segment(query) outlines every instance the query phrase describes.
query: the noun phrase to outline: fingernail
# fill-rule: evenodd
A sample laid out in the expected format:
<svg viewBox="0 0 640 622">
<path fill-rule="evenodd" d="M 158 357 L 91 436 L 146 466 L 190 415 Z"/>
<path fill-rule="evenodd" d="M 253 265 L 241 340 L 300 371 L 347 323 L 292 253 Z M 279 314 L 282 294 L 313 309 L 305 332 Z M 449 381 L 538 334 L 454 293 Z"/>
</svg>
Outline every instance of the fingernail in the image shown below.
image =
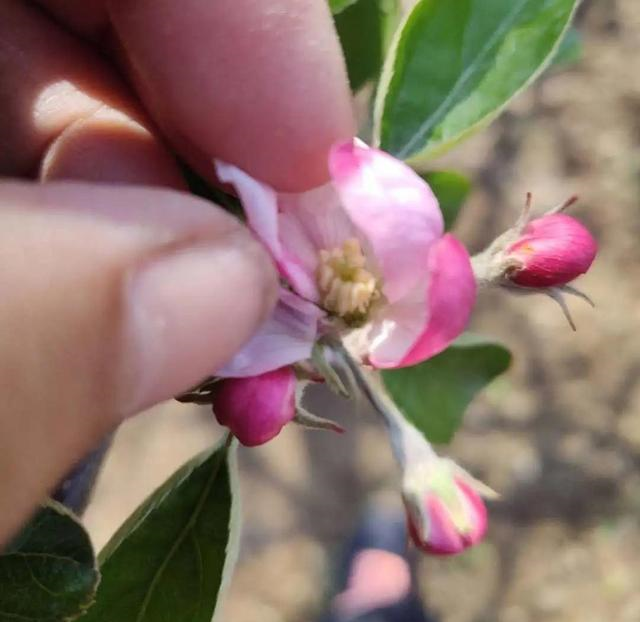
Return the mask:
<svg viewBox="0 0 640 622">
<path fill-rule="evenodd" d="M 264 320 L 275 302 L 275 280 L 272 267 L 259 247 L 245 234 L 232 234 L 216 240 L 155 257 L 138 268 L 132 275 L 127 286 L 126 298 L 128 316 L 125 369 L 130 370 L 131 380 L 124 383 L 127 394 L 122 398 L 124 415 L 131 415 L 142 409 L 186 390 L 224 364 L 250 337 Z"/>
</svg>

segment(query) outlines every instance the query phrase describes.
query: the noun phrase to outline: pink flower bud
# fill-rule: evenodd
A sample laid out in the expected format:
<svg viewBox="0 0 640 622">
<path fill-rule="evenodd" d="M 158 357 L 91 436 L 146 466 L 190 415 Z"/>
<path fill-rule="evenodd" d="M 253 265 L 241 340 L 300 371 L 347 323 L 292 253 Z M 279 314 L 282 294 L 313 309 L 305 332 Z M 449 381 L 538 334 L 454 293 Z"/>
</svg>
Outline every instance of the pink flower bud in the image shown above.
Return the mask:
<svg viewBox="0 0 640 622">
<path fill-rule="evenodd" d="M 296 377 L 291 367 L 287 366 L 257 376 L 227 379 L 220 381 L 213 398 L 213 411 L 219 423 L 228 427 L 243 445 L 254 446 L 265 443 L 278 435 L 282 428 L 294 418 L 296 413 L 295 396 Z"/>
<path fill-rule="evenodd" d="M 519 286 L 533 288 L 545 288 L 565 285 L 588 270 L 595 257 L 597 250 L 597 244 L 590 232 L 578 221 L 572 217 L 561 213 L 554 213 L 533 220 L 526 225 L 520 238 L 506 249 L 506 258 L 515 265 L 504 275 L 507 279 Z"/>
<path fill-rule="evenodd" d="M 457 554 L 476 544 L 484 537 L 487 527 L 487 515 L 486 508 L 477 491 L 459 477 L 450 477 L 444 473 L 444 477 L 436 476 L 423 497 L 423 508 L 416 508 L 414 504 L 406 503 L 409 534 L 416 546 L 426 553 L 445 556 Z"/>
</svg>

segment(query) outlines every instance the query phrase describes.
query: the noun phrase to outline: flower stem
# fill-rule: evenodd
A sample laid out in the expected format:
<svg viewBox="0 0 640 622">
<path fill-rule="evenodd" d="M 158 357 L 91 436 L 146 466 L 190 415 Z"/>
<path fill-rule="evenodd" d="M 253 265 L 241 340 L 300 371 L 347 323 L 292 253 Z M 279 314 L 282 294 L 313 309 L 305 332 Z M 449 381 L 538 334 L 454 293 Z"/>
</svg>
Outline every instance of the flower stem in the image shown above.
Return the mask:
<svg viewBox="0 0 640 622">
<path fill-rule="evenodd" d="M 436 454 L 426 439 L 407 419 L 390 397 L 384 387 L 380 374 L 366 369 L 357 361 L 353 357 L 340 341 L 336 339 L 330 342 L 331 347 L 339 356 L 350 373 L 357 387 L 373 408 L 381 417 L 389 433 L 393 454 L 403 473 L 408 465 L 427 458 L 436 458 Z"/>
</svg>

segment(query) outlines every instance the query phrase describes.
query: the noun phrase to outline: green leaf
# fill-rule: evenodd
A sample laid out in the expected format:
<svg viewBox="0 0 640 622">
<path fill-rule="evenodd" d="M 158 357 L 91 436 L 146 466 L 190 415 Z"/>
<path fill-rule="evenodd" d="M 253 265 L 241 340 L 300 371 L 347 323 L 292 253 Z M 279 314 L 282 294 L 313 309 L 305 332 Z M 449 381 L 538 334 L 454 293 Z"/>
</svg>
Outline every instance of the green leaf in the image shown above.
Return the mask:
<svg viewBox="0 0 640 622">
<path fill-rule="evenodd" d="M 375 141 L 385 150 L 419 168 L 429 159 L 444 152 L 465 137 L 497 116 L 507 103 L 542 71 L 554 54 L 571 20 L 578 0 L 419 0 L 399 31 L 384 66 L 375 105 Z"/>
<path fill-rule="evenodd" d="M 583 48 L 582 37 L 580 33 L 575 27 L 571 26 L 566 32 L 552 60 L 551 69 L 563 69 L 580 61 L 583 54 Z"/>
<path fill-rule="evenodd" d="M 426 173 L 422 175 L 423 179 L 428 183 L 439 201 L 440 207 L 443 214 L 445 225 L 445 230 L 450 230 L 453 226 L 460 210 L 470 191 L 471 187 L 471 182 L 467 177 L 455 171 L 435 171 Z"/>
<path fill-rule="evenodd" d="M 384 383 L 391 396 L 410 421 L 420 429 L 429 441 L 436 443 L 449 443 L 461 423 L 465 410 L 476 394 L 510 366 L 511 354 L 504 346 L 469 334 L 463 336 L 441 354 L 413 367 L 383 371 Z"/>
<path fill-rule="evenodd" d="M 122 526 L 100 554 L 102 577 L 95 603 L 82 622 L 210 622 L 214 613 L 224 574 L 233 562 L 230 542 L 233 536 L 231 468 L 229 462 L 229 448 L 220 446 L 197 456 L 176 472 L 137 509 Z"/>
<path fill-rule="evenodd" d="M 340 13 L 350 6 L 357 2 L 359 0 L 328 0 L 329 6 L 331 11 L 334 16 Z"/>
<path fill-rule="evenodd" d="M 399 3 L 395 0 L 358 0 L 334 16 L 335 23 L 345 58 L 350 83 L 352 91 L 356 91 L 368 81 L 377 79 L 381 69 L 387 44 L 399 17 Z"/>
<path fill-rule="evenodd" d="M 18 622 L 22 620 L 33 622 L 57 622 L 78 618 L 92 601 L 99 578 L 92 546 L 88 534 L 75 517 L 62 505 L 52 501 L 40 509 L 0 556 L 0 622 Z"/>
</svg>

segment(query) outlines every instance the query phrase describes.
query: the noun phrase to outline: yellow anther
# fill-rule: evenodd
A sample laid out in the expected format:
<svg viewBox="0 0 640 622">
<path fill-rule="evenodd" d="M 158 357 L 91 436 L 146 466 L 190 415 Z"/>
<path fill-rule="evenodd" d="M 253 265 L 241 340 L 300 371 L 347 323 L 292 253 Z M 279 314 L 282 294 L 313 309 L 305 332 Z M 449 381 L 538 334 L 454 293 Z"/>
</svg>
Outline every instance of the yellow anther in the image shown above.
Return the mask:
<svg viewBox="0 0 640 622">
<path fill-rule="evenodd" d="M 322 306 L 327 310 L 349 321 L 361 320 L 370 308 L 371 304 L 379 295 L 376 280 L 372 273 L 366 269 L 366 258 L 357 239 L 352 238 L 345 241 L 341 247 L 320 251 L 320 260 L 317 272 L 317 281 L 321 296 Z"/>
</svg>

